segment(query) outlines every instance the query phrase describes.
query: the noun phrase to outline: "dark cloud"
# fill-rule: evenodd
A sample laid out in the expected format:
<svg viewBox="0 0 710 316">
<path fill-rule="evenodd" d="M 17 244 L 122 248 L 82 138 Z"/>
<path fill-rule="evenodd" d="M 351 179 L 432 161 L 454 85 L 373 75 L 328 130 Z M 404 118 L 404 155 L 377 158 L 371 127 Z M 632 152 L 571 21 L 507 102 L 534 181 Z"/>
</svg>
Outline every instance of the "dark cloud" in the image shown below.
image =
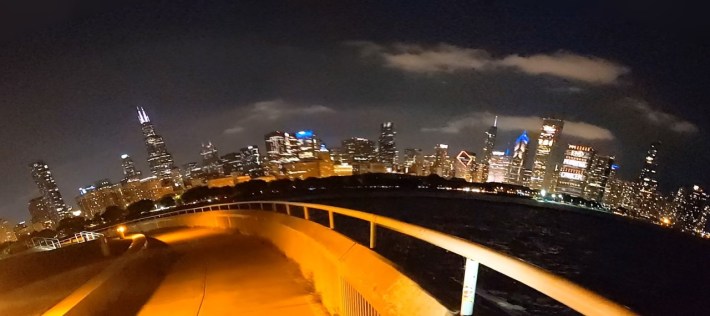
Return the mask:
<svg viewBox="0 0 710 316">
<path fill-rule="evenodd" d="M 654 108 L 645 101 L 632 98 L 626 98 L 621 103 L 622 105 L 631 109 L 643 118 L 648 122 L 654 125 L 669 129 L 674 132 L 681 133 L 695 133 L 699 131 L 698 127 L 694 124 L 688 121 L 673 115 Z"/>
<path fill-rule="evenodd" d="M 564 51 L 559 51 L 552 54 L 536 54 L 524 56 L 519 54 L 513 54 L 501 57 L 495 57 L 485 50 L 477 48 L 466 48 L 444 43 L 429 47 L 417 44 L 407 43 L 398 43 L 386 46 L 366 41 L 346 42 L 345 44 L 359 48 L 365 57 L 377 56 L 383 59 L 386 66 L 410 72 L 419 73 L 453 72 L 458 71 L 487 71 L 491 72 L 511 69 L 532 75 L 547 75 L 594 84 L 616 84 L 622 76 L 631 72 L 628 67 L 594 56 L 584 56 Z"/>
<path fill-rule="evenodd" d="M 477 112 L 466 114 L 446 122 L 445 126 L 439 127 L 425 127 L 421 129 L 424 132 L 436 132 L 452 134 L 458 134 L 464 131 L 473 130 L 481 130 L 486 128 L 492 124 L 493 120 L 497 117 L 498 121 L 498 129 L 505 131 L 513 131 L 524 130 L 537 131 L 542 124 L 542 118 L 535 116 L 498 116 L 489 112 Z M 614 136 L 611 131 L 606 128 L 583 122 L 565 121 L 563 130 L 566 135 L 585 140 L 614 140 Z"/>
</svg>

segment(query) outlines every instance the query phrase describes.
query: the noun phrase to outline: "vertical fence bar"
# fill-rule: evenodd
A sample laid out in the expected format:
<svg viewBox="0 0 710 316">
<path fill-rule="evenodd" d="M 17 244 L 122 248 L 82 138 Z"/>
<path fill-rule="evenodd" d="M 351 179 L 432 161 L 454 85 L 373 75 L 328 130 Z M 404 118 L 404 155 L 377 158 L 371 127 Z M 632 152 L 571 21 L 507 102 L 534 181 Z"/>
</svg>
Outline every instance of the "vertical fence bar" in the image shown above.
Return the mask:
<svg viewBox="0 0 710 316">
<path fill-rule="evenodd" d="M 305 207 L 303 207 L 304 214 L 304 218 L 307 220 L 309 220 L 310 216 L 309 215 L 309 211 L 308 207 L 303 206 Z"/>
<path fill-rule="evenodd" d="M 469 316 L 473 315 L 474 304 L 476 285 L 479 266 L 479 262 L 466 258 L 465 269 L 464 275 L 460 315 L 465 316 Z"/>
<path fill-rule="evenodd" d="M 330 229 L 334 229 L 335 228 L 334 221 L 334 216 L 332 211 L 328 211 L 329 219 L 329 225 Z"/>
<path fill-rule="evenodd" d="M 286 214 L 290 216 L 291 215 L 290 206 L 289 204 L 285 204 L 286 208 Z"/>
<path fill-rule="evenodd" d="M 369 245 L 371 249 L 374 249 L 376 245 L 376 224 L 374 221 L 370 221 L 370 245 Z"/>
</svg>

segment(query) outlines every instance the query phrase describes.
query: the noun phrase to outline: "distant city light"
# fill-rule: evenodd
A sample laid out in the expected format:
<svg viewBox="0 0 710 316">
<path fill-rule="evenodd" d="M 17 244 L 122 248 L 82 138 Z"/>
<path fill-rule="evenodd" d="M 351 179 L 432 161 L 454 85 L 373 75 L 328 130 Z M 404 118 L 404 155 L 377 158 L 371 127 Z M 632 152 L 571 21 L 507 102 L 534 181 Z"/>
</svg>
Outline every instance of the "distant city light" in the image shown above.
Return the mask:
<svg viewBox="0 0 710 316">
<path fill-rule="evenodd" d="M 299 131 L 296 133 L 296 137 L 297 139 L 301 139 L 312 138 L 314 134 L 312 130 L 302 130 L 304 131 Z"/>
</svg>

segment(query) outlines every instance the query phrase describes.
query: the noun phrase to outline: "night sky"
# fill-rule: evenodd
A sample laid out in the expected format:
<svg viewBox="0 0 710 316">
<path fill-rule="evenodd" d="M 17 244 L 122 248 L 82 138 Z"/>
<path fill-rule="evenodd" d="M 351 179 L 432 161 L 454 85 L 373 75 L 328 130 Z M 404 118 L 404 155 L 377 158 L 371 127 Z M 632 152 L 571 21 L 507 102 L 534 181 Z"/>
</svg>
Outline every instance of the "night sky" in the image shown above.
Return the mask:
<svg viewBox="0 0 710 316">
<path fill-rule="evenodd" d="M 398 150 L 415 146 L 431 153 L 436 143 L 449 143 L 452 155 L 462 148 L 481 153 L 485 130 L 496 114 L 500 116 L 497 149 L 511 147 L 516 135 L 526 128 L 536 138 L 542 116 L 556 116 L 566 121 L 562 142 L 593 145 L 602 154 L 616 155 L 623 178 L 637 177 L 646 150 L 652 141 L 661 139 L 659 178 L 664 191 L 691 184 L 708 185 L 710 172 L 705 166 L 710 155 L 707 105 L 710 100 L 710 40 L 700 31 L 709 29 L 700 10 L 675 1 L 672 6 L 633 2 L 619 4 L 522 1 L 518 3 L 503 1 L 108 1 L 28 1 L 21 6 L 0 4 L 0 111 L 2 120 L 0 178 L 0 216 L 16 221 L 28 218 L 27 201 L 38 194 L 30 175 L 29 163 L 40 158 L 48 163 L 68 204 L 73 205 L 79 188 L 102 178 L 121 180 L 120 154 L 131 154 L 142 171 L 147 173 L 146 154 L 134 107 L 144 106 L 179 165 L 199 160 L 200 143 L 212 141 L 223 154 L 254 143 L 264 149 L 263 135 L 270 131 L 312 129 L 330 146 L 338 146 L 341 139 L 354 136 L 376 139 L 380 121 L 396 122 Z"/>
</svg>

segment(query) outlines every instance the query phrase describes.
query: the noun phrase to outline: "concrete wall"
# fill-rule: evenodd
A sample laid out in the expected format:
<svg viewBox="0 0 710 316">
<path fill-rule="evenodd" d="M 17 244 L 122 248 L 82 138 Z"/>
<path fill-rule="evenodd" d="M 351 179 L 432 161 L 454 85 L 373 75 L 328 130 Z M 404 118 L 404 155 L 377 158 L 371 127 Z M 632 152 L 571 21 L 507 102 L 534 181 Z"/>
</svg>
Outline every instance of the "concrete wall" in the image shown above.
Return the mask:
<svg viewBox="0 0 710 316">
<path fill-rule="evenodd" d="M 389 261 L 369 249 L 334 231 L 317 223 L 279 213 L 258 211 L 214 211 L 205 213 L 189 214 L 141 222 L 128 227 L 130 231 L 148 232 L 155 229 L 170 227 L 207 227 L 238 230 L 243 234 L 257 236 L 271 242 L 289 258 L 298 263 L 304 276 L 313 283 L 316 292 L 320 295 L 323 304 L 332 315 L 375 315 L 374 310 L 380 315 L 453 315 L 446 308 L 414 282 L 395 269 Z"/>
</svg>

